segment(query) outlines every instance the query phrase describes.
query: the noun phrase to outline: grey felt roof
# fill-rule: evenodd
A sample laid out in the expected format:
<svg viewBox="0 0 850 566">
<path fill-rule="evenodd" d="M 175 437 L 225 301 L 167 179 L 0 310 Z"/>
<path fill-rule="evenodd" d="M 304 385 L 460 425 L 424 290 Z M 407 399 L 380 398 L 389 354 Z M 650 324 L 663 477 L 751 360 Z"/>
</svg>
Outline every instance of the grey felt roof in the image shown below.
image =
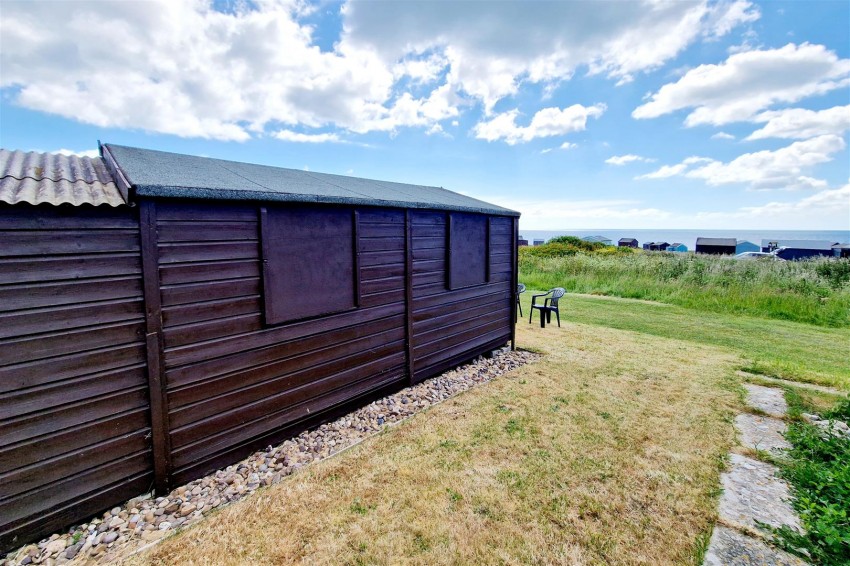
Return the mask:
<svg viewBox="0 0 850 566">
<path fill-rule="evenodd" d="M 128 181 L 137 196 L 176 198 L 300 202 L 466 211 L 499 215 L 520 216 L 517 212 L 437 187 L 414 185 L 297 170 L 106 144 L 107 149 Z"/>
<path fill-rule="evenodd" d="M 708 237 L 698 237 L 696 241 L 696 245 L 719 246 L 725 246 L 734 248 L 737 244 L 736 238 Z"/>
</svg>

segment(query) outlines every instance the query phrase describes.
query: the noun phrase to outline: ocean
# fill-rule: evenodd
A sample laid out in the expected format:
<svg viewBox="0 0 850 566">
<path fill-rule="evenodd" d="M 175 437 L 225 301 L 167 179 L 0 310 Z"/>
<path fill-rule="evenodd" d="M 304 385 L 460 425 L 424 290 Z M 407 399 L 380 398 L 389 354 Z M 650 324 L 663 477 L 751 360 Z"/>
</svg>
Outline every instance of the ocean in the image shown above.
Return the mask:
<svg viewBox="0 0 850 566">
<path fill-rule="evenodd" d="M 762 239 L 779 240 L 787 239 L 802 240 L 828 240 L 834 243 L 850 243 L 850 230 L 698 230 L 608 229 L 586 230 L 569 231 L 525 230 L 520 226 L 519 235 L 531 243 L 536 239 L 546 240 L 558 236 L 567 235 L 581 237 L 599 235 L 611 239 L 614 246 L 620 238 L 636 238 L 641 246 L 644 242 L 661 241 L 672 243 L 683 243 L 691 250 L 695 249 L 695 242 L 698 237 L 720 237 L 735 238 L 739 240 L 746 240 L 760 246 Z"/>
</svg>

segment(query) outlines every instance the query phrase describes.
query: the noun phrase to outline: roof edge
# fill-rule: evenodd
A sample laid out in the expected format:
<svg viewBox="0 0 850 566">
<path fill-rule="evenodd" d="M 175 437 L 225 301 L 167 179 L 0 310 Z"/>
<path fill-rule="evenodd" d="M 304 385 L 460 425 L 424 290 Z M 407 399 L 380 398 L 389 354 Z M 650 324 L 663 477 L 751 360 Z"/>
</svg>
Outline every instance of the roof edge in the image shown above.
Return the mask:
<svg viewBox="0 0 850 566">
<path fill-rule="evenodd" d="M 152 197 L 197 200 L 204 199 L 215 199 L 235 201 L 258 201 L 350 205 L 407 209 L 445 210 L 450 211 L 475 213 L 499 216 L 514 217 L 520 217 L 521 213 L 512 210 L 481 207 L 469 207 L 445 205 L 436 208 L 433 203 L 384 200 L 377 203 L 373 200 L 365 198 L 325 197 L 310 194 L 280 193 L 269 191 L 257 191 L 208 188 L 150 185 L 133 185 L 135 196 L 140 197 Z M 187 195 L 187 191 L 191 191 L 192 195 Z"/>
</svg>

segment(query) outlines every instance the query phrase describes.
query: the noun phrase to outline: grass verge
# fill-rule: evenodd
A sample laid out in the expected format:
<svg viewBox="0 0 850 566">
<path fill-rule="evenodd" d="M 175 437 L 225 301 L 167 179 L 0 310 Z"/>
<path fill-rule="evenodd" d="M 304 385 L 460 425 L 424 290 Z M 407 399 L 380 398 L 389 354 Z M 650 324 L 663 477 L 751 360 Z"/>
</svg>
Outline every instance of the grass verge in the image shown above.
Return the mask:
<svg viewBox="0 0 850 566">
<path fill-rule="evenodd" d="M 561 302 L 561 322 L 569 321 L 642 333 L 662 337 L 675 338 L 699 344 L 719 346 L 744 358 L 741 369 L 784 379 L 828 385 L 850 392 L 850 366 L 847 362 L 847 353 L 850 349 L 850 329 L 821 327 L 807 324 L 745 316 L 706 312 L 660 303 L 568 294 Z M 519 327 L 528 326 L 530 296 L 535 292 L 528 291 L 522 295 L 525 321 L 519 321 Z M 540 325 L 536 313 L 533 326 Z"/>
<path fill-rule="evenodd" d="M 739 386 L 734 370 L 741 360 L 716 348 L 654 336 L 567 323 L 560 329 L 521 325 L 519 343 L 546 353 L 544 360 L 454 398 L 330 460 L 316 464 L 174 536 L 131 562 L 143 564 L 255 564 L 259 563 L 394 564 L 544 563 L 549 564 L 699 564 L 715 517 L 720 471 L 734 438 L 733 415 L 740 407 Z"/>
</svg>

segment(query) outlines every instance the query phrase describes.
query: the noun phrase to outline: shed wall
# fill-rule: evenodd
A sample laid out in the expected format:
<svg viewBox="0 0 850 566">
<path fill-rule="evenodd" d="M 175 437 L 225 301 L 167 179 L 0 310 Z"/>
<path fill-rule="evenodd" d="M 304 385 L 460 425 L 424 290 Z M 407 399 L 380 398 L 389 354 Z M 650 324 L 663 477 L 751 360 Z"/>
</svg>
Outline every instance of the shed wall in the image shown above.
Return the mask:
<svg viewBox="0 0 850 566">
<path fill-rule="evenodd" d="M 358 245 L 361 293 L 360 308 L 353 311 L 269 327 L 263 324 L 259 206 L 176 204 L 157 203 L 156 213 L 164 343 L 164 366 L 173 484 L 188 481 L 288 434 L 329 409 L 405 380 L 404 211 L 359 210 Z M 328 293 L 334 289 L 304 289 L 305 293 Z"/>
<path fill-rule="evenodd" d="M 104 209 L 0 205 L 0 442 L 0 549 L 47 534 L 149 490 L 152 480 L 138 216 L 133 208 Z"/>
</svg>

